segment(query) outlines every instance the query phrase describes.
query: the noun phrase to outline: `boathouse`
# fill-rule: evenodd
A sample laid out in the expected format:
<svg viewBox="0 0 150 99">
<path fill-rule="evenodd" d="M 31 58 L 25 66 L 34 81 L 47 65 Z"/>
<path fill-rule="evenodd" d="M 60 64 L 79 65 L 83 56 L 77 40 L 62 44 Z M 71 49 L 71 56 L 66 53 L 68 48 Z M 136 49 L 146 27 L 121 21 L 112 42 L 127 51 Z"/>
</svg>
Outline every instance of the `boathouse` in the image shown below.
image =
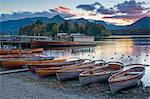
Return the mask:
<svg viewBox="0 0 150 99">
<path fill-rule="evenodd" d="M 56 38 L 58 41 L 71 41 L 84 42 L 93 42 L 95 38 L 94 36 L 86 36 L 82 33 L 68 33 L 70 34 L 64 33 L 57 33 Z"/>
</svg>

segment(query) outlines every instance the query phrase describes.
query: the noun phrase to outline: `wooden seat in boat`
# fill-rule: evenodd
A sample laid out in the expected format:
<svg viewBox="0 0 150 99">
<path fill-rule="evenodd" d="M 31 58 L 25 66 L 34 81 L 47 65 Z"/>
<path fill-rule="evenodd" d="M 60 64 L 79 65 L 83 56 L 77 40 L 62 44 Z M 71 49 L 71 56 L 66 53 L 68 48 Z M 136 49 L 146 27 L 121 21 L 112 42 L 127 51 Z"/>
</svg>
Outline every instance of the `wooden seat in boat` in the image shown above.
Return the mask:
<svg viewBox="0 0 150 99">
<path fill-rule="evenodd" d="M 113 81 L 121 81 L 127 79 L 134 76 L 130 75 L 126 75 L 128 76 L 122 76 L 118 78 L 113 79 Z"/>
<path fill-rule="evenodd" d="M 136 75 L 141 73 L 143 72 L 127 72 L 126 75 Z"/>
</svg>

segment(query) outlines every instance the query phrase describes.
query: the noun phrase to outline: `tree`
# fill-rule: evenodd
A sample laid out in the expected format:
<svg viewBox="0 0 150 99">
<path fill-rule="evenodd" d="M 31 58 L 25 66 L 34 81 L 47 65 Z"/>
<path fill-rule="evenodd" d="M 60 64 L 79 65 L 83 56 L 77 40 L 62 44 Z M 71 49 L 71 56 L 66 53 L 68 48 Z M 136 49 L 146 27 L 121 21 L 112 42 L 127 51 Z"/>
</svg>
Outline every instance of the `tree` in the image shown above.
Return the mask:
<svg viewBox="0 0 150 99">
<path fill-rule="evenodd" d="M 75 28 L 76 32 L 79 32 L 80 28 L 79 29 L 79 24 L 77 23 L 75 23 Z"/>
<path fill-rule="evenodd" d="M 70 24 L 68 20 L 67 19 L 64 23 L 63 31 L 67 33 L 69 33 L 69 26 Z"/>
<path fill-rule="evenodd" d="M 37 25 L 42 25 L 44 23 L 40 20 L 38 20 L 34 23 Z"/>
<path fill-rule="evenodd" d="M 53 24 L 52 29 L 52 35 L 56 35 L 59 31 L 59 25 L 55 24 Z"/>
</svg>

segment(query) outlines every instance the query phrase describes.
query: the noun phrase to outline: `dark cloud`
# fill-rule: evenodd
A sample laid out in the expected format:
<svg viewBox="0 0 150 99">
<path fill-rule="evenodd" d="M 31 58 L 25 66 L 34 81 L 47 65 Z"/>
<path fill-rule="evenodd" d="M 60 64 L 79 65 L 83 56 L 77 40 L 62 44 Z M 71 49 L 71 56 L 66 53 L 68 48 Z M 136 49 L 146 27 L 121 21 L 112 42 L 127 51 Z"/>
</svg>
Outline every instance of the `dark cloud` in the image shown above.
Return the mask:
<svg viewBox="0 0 150 99">
<path fill-rule="evenodd" d="M 95 4 L 91 4 L 94 6 L 100 6 L 102 5 L 98 2 L 93 3 Z"/>
<path fill-rule="evenodd" d="M 106 8 L 101 4 L 98 2 L 93 3 L 95 4 L 87 4 L 83 5 L 85 4 L 77 6 L 77 8 L 79 8 L 86 11 L 92 11 L 96 10 L 97 13 L 106 14 L 114 14 L 117 12 L 112 8 Z M 98 9 L 96 7 L 97 5 Z"/>
<path fill-rule="evenodd" d="M 145 4 L 145 2 L 137 2 L 134 0 L 130 0 L 132 1 L 126 1 L 122 3 L 118 4 L 113 7 L 116 7 L 118 11 L 119 12 L 129 14 L 134 14 L 141 13 L 148 8 L 143 7 L 143 4 Z"/>
<path fill-rule="evenodd" d="M 94 11 L 96 9 L 94 5 L 92 4 L 93 5 L 87 4 L 81 4 L 83 5 L 79 5 L 75 8 L 81 9 L 87 11 Z"/>
<path fill-rule="evenodd" d="M 108 8 L 108 9 L 103 6 L 101 6 L 98 10 L 97 8 L 97 13 L 106 14 L 115 14 L 117 12 L 112 8 Z"/>
</svg>

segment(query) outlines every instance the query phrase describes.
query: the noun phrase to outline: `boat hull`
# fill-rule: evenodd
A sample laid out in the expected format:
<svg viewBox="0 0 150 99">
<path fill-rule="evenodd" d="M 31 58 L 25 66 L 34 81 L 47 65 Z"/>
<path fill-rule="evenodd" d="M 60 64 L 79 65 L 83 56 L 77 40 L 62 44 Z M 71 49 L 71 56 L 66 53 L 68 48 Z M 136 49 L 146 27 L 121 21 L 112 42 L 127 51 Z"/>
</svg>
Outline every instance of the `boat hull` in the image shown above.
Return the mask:
<svg viewBox="0 0 150 99">
<path fill-rule="evenodd" d="M 79 76 L 80 85 L 82 86 L 85 85 L 96 82 L 100 82 L 105 80 L 109 80 L 107 79 L 113 74 L 118 72 L 123 68 L 123 64 L 118 63 L 120 64 L 117 63 L 119 62 L 112 62 L 110 63 L 109 63 L 105 65 L 105 64 L 102 66 L 98 68 L 93 69 L 82 72 Z"/>
<path fill-rule="evenodd" d="M 59 69 L 47 69 L 49 70 L 41 69 L 35 69 L 36 74 L 39 76 L 45 77 L 55 75 L 58 70 L 61 70 Z"/>
<path fill-rule="evenodd" d="M 79 66 L 79 65 L 75 67 L 66 68 L 56 72 L 56 75 L 59 81 L 67 80 L 68 79 L 78 78 L 80 73 L 86 70 L 91 69 L 95 67 L 97 67 L 93 65 L 96 63 L 90 62 L 87 64 L 88 63 L 82 64 Z"/>
<path fill-rule="evenodd" d="M 143 65 L 139 66 L 135 66 L 130 68 L 123 71 L 121 71 L 111 76 L 108 80 L 111 92 L 114 93 L 115 93 L 123 89 L 136 85 L 141 79 L 144 75 L 145 73 L 145 69 Z"/>
<path fill-rule="evenodd" d="M 33 41 L 32 40 L 31 45 L 33 48 L 42 47 L 51 46 L 55 47 L 54 46 L 58 47 L 62 47 L 66 46 L 64 47 L 77 46 L 93 46 L 91 45 L 95 46 L 97 44 L 94 42 L 81 42 L 83 43 L 79 42 L 75 42 L 67 41 L 62 42 L 58 41 Z"/>
<path fill-rule="evenodd" d="M 102 75 L 88 76 L 79 76 L 79 81 L 81 86 L 86 85 L 91 83 L 100 82 L 108 79 L 111 75 L 109 74 L 104 74 L 106 75 Z"/>
<path fill-rule="evenodd" d="M 72 71 L 68 72 L 57 72 L 56 74 L 57 78 L 59 81 L 63 81 L 69 79 L 78 78 L 80 73 L 83 71 L 76 71 L 70 72 Z"/>
<path fill-rule="evenodd" d="M 38 68 L 42 68 L 53 67 L 55 66 L 49 65 L 38 65 L 36 64 L 41 64 L 54 63 L 58 63 L 65 62 L 67 60 L 65 59 L 58 59 L 56 60 L 49 60 L 42 62 L 34 62 L 36 63 L 32 62 L 31 64 L 31 62 L 28 64 L 29 68 L 30 73 L 31 72 L 35 72 L 35 69 Z"/>
<path fill-rule="evenodd" d="M 0 55 L 5 55 L 16 54 L 20 54 L 18 55 L 23 54 L 25 54 L 38 53 L 43 51 L 43 48 L 35 48 L 33 49 L 22 50 L 20 49 L 14 49 L 10 50 L 4 49 L 0 49 Z"/>
<path fill-rule="evenodd" d="M 110 89 L 112 93 L 115 93 L 123 89 L 128 88 L 132 86 L 133 86 L 137 85 L 140 80 L 143 76 L 144 75 L 141 75 L 133 79 L 122 81 L 111 83 L 109 83 Z"/>
<path fill-rule="evenodd" d="M 20 60 L 16 60 L 12 61 L 11 59 L 11 61 L 7 60 L 5 61 L 1 61 L 1 66 L 4 68 L 10 69 L 17 68 L 21 68 L 26 65 L 29 64 L 36 64 L 47 63 L 54 62 L 58 62 L 67 61 L 64 59 L 60 59 L 62 60 L 44 60 L 34 61 Z"/>
<path fill-rule="evenodd" d="M 25 65 L 29 62 L 27 61 L 20 60 L 16 61 L 5 61 L 1 62 L 2 69 L 3 68 L 11 69 L 16 68 L 23 68 L 21 67 Z"/>
<path fill-rule="evenodd" d="M 36 48 L 29 50 L 33 53 L 39 53 L 43 51 L 43 48 Z"/>
</svg>

